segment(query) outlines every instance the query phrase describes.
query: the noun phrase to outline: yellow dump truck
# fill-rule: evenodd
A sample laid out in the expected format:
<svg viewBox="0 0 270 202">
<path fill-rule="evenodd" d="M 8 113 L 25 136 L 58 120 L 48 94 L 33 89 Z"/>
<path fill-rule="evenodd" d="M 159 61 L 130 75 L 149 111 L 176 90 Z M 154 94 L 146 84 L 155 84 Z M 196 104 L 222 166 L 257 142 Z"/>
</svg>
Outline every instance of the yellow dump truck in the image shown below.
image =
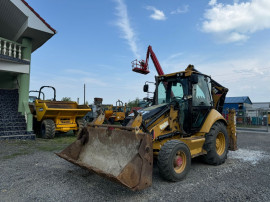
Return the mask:
<svg viewBox="0 0 270 202">
<path fill-rule="evenodd" d="M 189 65 L 184 71 L 163 75 L 156 77 L 154 97 L 152 106 L 136 111 L 125 119 L 126 126 L 108 125 L 104 125 L 102 119 L 97 119 L 85 126 L 79 135 L 77 140 L 57 155 L 72 163 L 80 166 L 119 183 L 133 190 L 140 190 L 151 186 L 152 182 L 153 159 L 156 159 L 160 175 L 166 180 L 171 181 L 178 181 L 184 179 L 190 170 L 191 164 L 191 159 L 200 156 L 207 163 L 213 165 L 220 165 L 226 161 L 228 150 L 237 150 L 237 142 L 235 124 L 235 112 L 230 110 L 227 122 L 221 114 L 223 109 L 224 102 L 228 89 L 216 82 L 211 77 L 201 73 L 195 69 L 193 65 Z M 144 85 L 144 91 L 148 91 L 147 85 Z"/>
<path fill-rule="evenodd" d="M 84 126 L 85 122 L 83 118 L 91 109 L 86 105 L 79 105 L 75 102 L 71 101 L 56 101 L 56 91 L 54 87 L 50 86 L 42 86 L 39 91 L 38 99 L 35 99 L 34 103 L 29 103 L 30 109 L 34 117 L 34 122 L 33 126 L 35 133 L 39 135 L 43 138 L 49 139 L 54 138 L 56 132 L 67 132 L 73 130 L 75 134 L 78 134 Z M 43 88 L 50 88 L 54 90 L 54 98 L 51 100 L 41 100 L 40 97 Z"/>
</svg>

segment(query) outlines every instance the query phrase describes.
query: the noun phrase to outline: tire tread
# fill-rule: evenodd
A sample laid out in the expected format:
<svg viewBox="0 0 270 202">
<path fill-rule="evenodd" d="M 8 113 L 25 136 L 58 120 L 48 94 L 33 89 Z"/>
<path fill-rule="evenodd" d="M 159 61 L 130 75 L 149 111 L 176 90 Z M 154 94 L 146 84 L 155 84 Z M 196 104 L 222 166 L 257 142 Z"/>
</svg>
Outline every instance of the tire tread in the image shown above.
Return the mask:
<svg viewBox="0 0 270 202">
<path fill-rule="evenodd" d="M 219 165 L 224 163 L 227 158 L 228 148 L 228 136 L 227 131 L 225 125 L 221 122 L 217 121 L 219 122 L 214 123 L 211 128 L 209 133 L 207 135 L 206 133 L 205 142 L 203 146 L 203 149 L 207 151 L 207 154 L 203 156 L 203 160 L 207 163 L 211 165 Z M 226 152 L 221 156 L 219 156 L 216 152 L 216 147 L 215 145 L 217 133 L 220 131 L 222 131 L 225 137 L 226 147 L 224 152 Z"/>
<path fill-rule="evenodd" d="M 53 139 L 55 136 L 55 124 L 53 120 L 51 119 L 45 119 L 44 121 L 43 119 L 41 126 L 44 124 L 45 124 L 45 134 L 42 134 L 42 138 L 49 139 Z"/>
<path fill-rule="evenodd" d="M 172 181 L 179 181 L 179 179 L 176 179 L 174 175 L 172 173 L 172 167 L 170 166 L 170 162 L 171 154 L 176 146 L 180 144 L 182 144 L 186 146 L 187 147 L 184 143 L 179 141 L 180 140 L 169 140 L 164 144 L 159 152 L 158 158 L 158 162 L 159 172 L 162 177 L 167 180 Z M 187 170 L 185 174 L 183 175 L 185 176 L 189 170 L 191 158 L 189 154 L 189 158 L 187 155 Z M 183 173 L 185 172 L 184 170 Z"/>
</svg>

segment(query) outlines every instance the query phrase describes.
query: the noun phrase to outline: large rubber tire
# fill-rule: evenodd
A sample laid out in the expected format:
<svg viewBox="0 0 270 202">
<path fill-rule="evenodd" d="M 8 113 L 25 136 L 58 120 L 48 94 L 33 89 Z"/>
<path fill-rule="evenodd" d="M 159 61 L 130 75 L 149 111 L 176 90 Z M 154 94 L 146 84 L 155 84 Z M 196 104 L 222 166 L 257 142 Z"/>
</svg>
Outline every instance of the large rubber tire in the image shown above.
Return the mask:
<svg viewBox="0 0 270 202">
<path fill-rule="evenodd" d="M 115 121 L 115 119 L 111 117 L 111 118 L 108 119 L 109 124 L 113 125 L 115 123 L 114 119 Z"/>
<path fill-rule="evenodd" d="M 205 142 L 203 146 L 203 149 L 207 151 L 207 154 L 203 156 L 203 160 L 207 163 L 213 165 L 219 165 L 223 163 L 224 163 L 227 158 L 228 149 L 229 141 L 227 132 L 226 127 L 223 122 L 218 122 L 214 123 L 210 130 L 210 131 L 207 135 L 206 133 Z"/>
<path fill-rule="evenodd" d="M 190 169 L 191 163 L 191 156 L 190 151 L 187 145 L 184 143 L 177 140 L 170 140 L 165 143 L 161 148 L 159 152 L 157 164 L 158 166 L 160 175 L 165 179 L 169 181 L 179 181 L 186 177 Z"/>
<path fill-rule="evenodd" d="M 82 118 L 80 118 L 76 120 L 78 128 L 78 130 L 75 130 L 73 131 L 76 136 L 78 136 L 82 130 L 84 126 L 85 126 L 87 122 Z"/>
<path fill-rule="evenodd" d="M 53 139 L 55 136 L 55 124 L 53 120 L 49 119 L 46 119 L 42 121 L 41 125 L 41 129 L 40 133 L 42 138 L 47 139 Z"/>
</svg>

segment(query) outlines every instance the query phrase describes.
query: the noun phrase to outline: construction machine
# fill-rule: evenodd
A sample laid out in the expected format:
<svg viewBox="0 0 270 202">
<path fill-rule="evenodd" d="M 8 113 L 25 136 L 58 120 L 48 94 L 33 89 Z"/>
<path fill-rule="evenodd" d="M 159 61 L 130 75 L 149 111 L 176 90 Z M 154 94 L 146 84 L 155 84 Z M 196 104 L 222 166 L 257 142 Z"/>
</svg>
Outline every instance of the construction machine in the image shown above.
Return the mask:
<svg viewBox="0 0 270 202">
<path fill-rule="evenodd" d="M 132 71 L 143 74 L 147 74 L 151 71 L 149 71 L 149 67 L 148 62 L 149 62 L 149 58 L 150 56 L 152 60 L 157 72 L 159 76 L 164 74 L 163 70 L 152 48 L 153 47 L 149 45 L 147 51 L 146 55 L 146 59 L 144 60 L 137 60 L 137 59 L 131 62 L 132 64 Z"/>
<path fill-rule="evenodd" d="M 36 96 L 30 95 L 30 93 L 37 93 L 38 95 L 39 91 L 37 90 L 30 90 L 29 93 L 29 103 L 34 103 L 35 101 L 38 97 Z M 42 91 L 41 93 L 43 97 L 42 98 L 44 101 L 45 99 L 45 95 Z"/>
<path fill-rule="evenodd" d="M 56 101 L 56 91 L 54 87 L 50 86 L 42 86 L 39 91 L 38 97 L 34 101 L 34 103 L 29 103 L 30 110 L 33 115 L 33 128 L 36 134 L 42 136 L 40 137 L 49 139 L 54 138 L 56 132 L 67 132 L 73 130 L 76 135 L 80 132 L 85 124 L 83 117 L 91 110 L 88 105 L 79 105 L 75 102 L 71 101 Z M 43 94 L 44 99 L 44 94 L 41 90 L 45 88 L 51 88 L 54 92 L 54 98 L 51 100 L 42 100 L 40 96 Z"/>
<path fill-rule="evenodd" d="M 103 111 L 104 105 L 102 104 L 103 98 L 101 98 L 95 97 L 94 99 L 94 103 L 88 106 L 91 108 L 91 111 L 86 114 L 84 118 L 87 122 L 91 122 Z"/>
<path fill-rule="evenodd" d="M 108 119 L 108 120 L 110 124 L 114 124 L 116 122 L 122 123 L 126 116 L 127 110 L 127 106 L 126 102 L 125 105 L 122 101 L 118 100 L 116 103 L 115 107 L 113 107 L 113 112 L 109 118 Z"/>
<path fill-rule="evenodd" d="M 109 125 L 102 124 L 104 119 L 104 114 L 97 119 L 92 123 L 83 128 L 77 140 L 57 155 L 76 165 L 80 166 L 119 183 L 133 190 L 141 190 L 151 186 L 152 182 L 153 159 L 156 159 L 160 175 L 166 180 L 171 181 L 178 181 L 183 179 L 189 172 L 191 165 L 191 159 L 200 156 L 207 163 L 213 165 L 220 165 L 226 161 L 228 150 L 237 150 L 237 142 L 235 126 L 235 112 L 230 110 L 228 121 L 221 115 L 225 98 L 228 89 L 216 82 L 211 77 L 199 72 L 190 64 L 184 71 L 158 76 L 156 77 L 154 97 L 152 106 L 136 111 L 128 116 L 125 126 Z M 148 87 L 145 84 L 144 91 L 146 92 Z"/>
</svg>

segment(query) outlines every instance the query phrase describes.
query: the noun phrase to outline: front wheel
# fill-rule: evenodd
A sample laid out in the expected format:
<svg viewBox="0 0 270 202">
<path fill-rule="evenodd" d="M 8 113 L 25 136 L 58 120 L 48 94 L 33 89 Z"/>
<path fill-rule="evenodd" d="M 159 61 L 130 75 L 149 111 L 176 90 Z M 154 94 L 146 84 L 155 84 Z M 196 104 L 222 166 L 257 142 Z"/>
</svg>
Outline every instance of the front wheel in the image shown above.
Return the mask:
<svg viewBox="0 0 270 202">
<path fill-rule="evenodd" d="M 191 163 L 191 156 L 190 151 L 187 145 L 184 143 L 177 140 L 170 140 L 165 143 L 161 148 L 159 152 L 157 165 L 158 165 L 160 175 L 165 179 L 169 181 L 179 181 L 186 177 L 190 169 Z"/>
<path fill-rule="evenodd" d="M 49 139 L 53 139 L 55 136 L 55 124 L 53 120 L 51 119 L 46 119 L 42 121 L 41 126 L 41 131 L 40 131 L 42 138 Z"/>
<path fill-rule="evenodd" d="M 228 136 L 227 132 L 226 127 L 222 122 L 215 122 L 211 128 L 210 132 L 207 135 L 206 133 L 205 142 L 203 146 L 203 149 L 207 151 L 207 154 L 203 156 L 204 161 L 209 164 L 214 165 L 219 165 L 225 162 L 225 161 L 227 157 L 229 141 L 228 140 Z"/>
</svg>

